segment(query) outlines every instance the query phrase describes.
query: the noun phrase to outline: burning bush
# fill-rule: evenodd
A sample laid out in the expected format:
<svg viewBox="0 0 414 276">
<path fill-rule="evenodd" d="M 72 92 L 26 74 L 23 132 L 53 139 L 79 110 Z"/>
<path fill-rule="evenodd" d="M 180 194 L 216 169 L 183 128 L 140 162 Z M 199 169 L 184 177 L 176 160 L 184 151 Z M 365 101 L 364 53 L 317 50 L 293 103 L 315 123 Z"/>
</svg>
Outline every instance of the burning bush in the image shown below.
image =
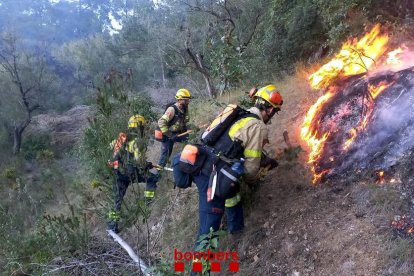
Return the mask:
<svg viewBox="0 0 414 276">
<path fill-rule="evenodd" d="M 388 36 L 380 32 L 380 26 L 376 25 L 371 32 L 367 33 L 361 40 L 349 40 L 343 46 L 339 54 L 309 77 L 311 87 L 322 89 L 326 91 L 309 110 L 305 118 L 301 132 L 301 137 L 307 142 L 311 149 L 309 160 L 311 164 L 315 182 L 337 175 L 343 175 L 349 172 L 353 173 L 362 169 L 384 172 L 396 164 L 399 159 L 414 148 L 414 140 L 409 138 L 414 134 L 413 110 L 414 104 L 414 72 L 412 67 L 414 63 L 408 48 L 404 46 L 389 52 L 386 56 Z M 375 65 L 375 69 L 368 72 Z"/>
</svg>

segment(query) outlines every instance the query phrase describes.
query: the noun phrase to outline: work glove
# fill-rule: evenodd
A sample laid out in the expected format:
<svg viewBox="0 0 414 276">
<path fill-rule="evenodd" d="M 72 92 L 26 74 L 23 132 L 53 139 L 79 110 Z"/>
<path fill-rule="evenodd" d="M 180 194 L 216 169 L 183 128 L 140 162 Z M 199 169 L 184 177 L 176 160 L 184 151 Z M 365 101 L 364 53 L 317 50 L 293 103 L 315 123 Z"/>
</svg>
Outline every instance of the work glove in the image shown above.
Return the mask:
<svg viewBox="0 0 414 276">
<path fill-rule="evenodd" d="M 261 159 L 260 163 L 260 167 L 264 167 L 269 169 L 267 170 L 271 170 L 277 167 L 278 165 L 278 163 L 276 159 L 268 157 L 268 156 L 263 153 Z"/>
<path fill-rule="evenodd" d="M 153 166 L 152 162 L 147 161 L 146 163 L 145 170 L 146 171 L 151 169 L 154 168 L 154 164 Z"/>
<path fill-rule="evenodd" d="M 168 131 L 164 134 L 167 138 L 168 137 L 169 140 L 174 140 L 172 141 L 176 140 L 177 136 L 178 135 L 171 132 L 172 131 Z"/>
</svg>

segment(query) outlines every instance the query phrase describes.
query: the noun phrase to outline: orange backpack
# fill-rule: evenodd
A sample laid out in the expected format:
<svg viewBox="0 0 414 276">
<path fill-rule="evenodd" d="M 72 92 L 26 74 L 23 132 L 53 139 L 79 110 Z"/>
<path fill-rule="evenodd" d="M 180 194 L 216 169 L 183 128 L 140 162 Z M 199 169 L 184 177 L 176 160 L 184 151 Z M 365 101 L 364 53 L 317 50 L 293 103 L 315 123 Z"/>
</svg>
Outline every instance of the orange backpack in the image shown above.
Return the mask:
<svg viewBox="0 0 414 276">
<path fill-rule="evenodd" d="M 113 146 L 113 151 L 112 158 L 115 158 L 118 153 L 120 149 L 126 141 L 127 140 L 127 136 L 125 133 L 121 132 L 122 133 L 119 133 L 118 137 Z M 119 161 L 117 160 L 113 160 L 115 161 L 108 161 L 108 165 L 113 168 L 116 169 L 120 168 L 119 167 Z"/>
</svg>

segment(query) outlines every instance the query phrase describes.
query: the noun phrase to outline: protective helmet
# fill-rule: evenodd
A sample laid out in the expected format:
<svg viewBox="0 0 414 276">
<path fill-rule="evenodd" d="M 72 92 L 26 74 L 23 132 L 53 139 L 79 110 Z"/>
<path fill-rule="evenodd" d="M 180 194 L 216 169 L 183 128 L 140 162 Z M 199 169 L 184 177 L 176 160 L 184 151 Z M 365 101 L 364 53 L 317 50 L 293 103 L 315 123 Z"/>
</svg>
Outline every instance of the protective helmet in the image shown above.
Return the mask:
<svg viewBox="0 0 414 276">
<path fill-rule="evenodd" d="M 266 102 L 275 108 L 280 109 L 283 103 L 283 99 L 275 85 L 268 85 L 261 88 L 255 93 L 253 97 L 256 99 L 256 103 L 259 102 L 259 103 L 264 101 Z"/>
<path fill-rule="evenodd" d="M 183 99 L 190 99 L 192 98 L 191 95 L 190 91 L 186 89 L 179 89 L 176 94 L 175 98 L 178 100 Z"/>
<path fill-rule="evenodd" d="M 144 117 L 140 115 L 137 114 L 130 117 L 128 123 L 128 128 L 136 128 L 145 124 L 146 124 L 146 121 Z"/>
</svg>

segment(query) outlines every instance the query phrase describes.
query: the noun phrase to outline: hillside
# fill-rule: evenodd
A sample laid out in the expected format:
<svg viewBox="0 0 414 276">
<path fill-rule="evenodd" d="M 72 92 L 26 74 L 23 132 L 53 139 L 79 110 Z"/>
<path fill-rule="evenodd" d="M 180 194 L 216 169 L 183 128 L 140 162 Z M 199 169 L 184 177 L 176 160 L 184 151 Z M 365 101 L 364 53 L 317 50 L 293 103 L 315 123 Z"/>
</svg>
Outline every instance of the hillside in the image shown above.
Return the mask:
<svg viewBox="0 0 414 276">
<path fill-rule="evenodd" d="M 154 199 L 150 204 L 145 198 L 145 179 L 124 183 L 128 188 L 120 212 L 116 205 L 116 173 L 112 159 L 124 133 L 135 135 L 129 128 L 129 120 L 139 120 L 136 160 L 141 168 L 133 175 L 147 174 L 147 161 L 158 163 L 161 144 L 153 139 L 154 130 L 166 104 L 175 101 L 177 89 L 191 93 L 188 129 L 193 129 L 189 142 L 197 143 L 203 130 L 229 102 L 248 108 L 255 102 L 246 96 L 251 88 L 274 84 L 284 99 L 274 92 L 282 110 L 269 123 L 269 143 L 264 147 L 267 153 L 278 160 L 279 166 L 261 177 L 253 189 L 241 184 L 246 228 L 242 233 L 230 235 L 224 218 L 220 230 L 203 243 L 203 252 L 210 250 L 227 259 L 211 263 L 212 275 L 414 275 L 414 139 L 414 23 L 414 3 L 406 0 L 299 0 L 217 1 L 197 0 L 175 1 L 132 0 L 118 1 L 74 0 L 0 1 L 0 189 L 0 275 L 172 275 L 184 263 L 176 262 L 177 251 L 184 256 L 185 276 L 190 274 L 198 226 L 199 193 L 195 185 L 186 189 L 173 189 L 173 175 L 167 168 L 162 171 Z M 142 272 L 124 249 L 108 235 L 107 228 L 116 219 L 121 229 L 119 236 L 127 242 L 151 270 Z M 181 144 L 175 146 L 174 153 L 183 149 Z M 204 275 L 210 274 L 204 261 Z M 221 273 L 214 272 L 221 264 Z M 230 273 L 227 268 L 239 271 Z"/>
<path fill-rule="evenodd" d="M 299 74 L 279 82 L 280 88 L 286 92 L 286 103 L 282 112 L 274 118 L 270 126 L 272 139 L 267 151 L 276 153 L 280 159 L 280 166 L 274 171 L 270 172 L 254 192 L 245 194 L 246 227 L 244 232 L 237 236 L 226 236 L 220 239 L 218 250 L 226 252 L 237 251 L 240 257 L 240 275 L 411 275 L 414 270 L 411 261 L 414 253 L 410 238 L 405 237 L 394 230 L 391 226 L 394 216 L 409 214 L 411 205 L 409 185 L 399 182 L 393 184 L 386 182 L 381 184 L 371 176 L 360 176 L 329 180 L 325 183 L 313 184 L 309 166 L 306 164 L 307 152 L 301 152 L 297 159 L 283 152 L 287 147 L 283 139 L 283 131 L 288 130 L 293 145 L 300 145 L 306 150 L 306 145 L 298 138 L 300 128 L 307 105 L 312 100 L 306 92 L 311 93 L 302 76 L 307 74 Z M 186 190 L 172 189 L 172 177 L 168 175 L 160 184 L 157 200 L 151 207 L 151 213 L 148 226 L 138 223 L 135 228 L 126 229 L 120 233 L 151 265 L 158 259 L 166 270 L 171 272 L 174 249 L 191 252 L 197 227 L 197 191 L 194 187 Z M 156 158 L 159 144 L 155 143 L 151 151 Z M 204 104 L 200 111 L 210 108 Z M 149 237 L 145 234 L 147 228 L 151 232 Z M 197 108 L 202 104 L 196 102 L 193 107 Z M 147 255 L 148 245 L 148 241 L 151 254 Z M 106 235 L 101 228 L 102 238 Z M 196 117 L 195 121 L 205 119 Z M 108 244 L 111 239 L 104 238 Z M 317 94 L 310 94 L 316 98 Z"/>
</svg>

